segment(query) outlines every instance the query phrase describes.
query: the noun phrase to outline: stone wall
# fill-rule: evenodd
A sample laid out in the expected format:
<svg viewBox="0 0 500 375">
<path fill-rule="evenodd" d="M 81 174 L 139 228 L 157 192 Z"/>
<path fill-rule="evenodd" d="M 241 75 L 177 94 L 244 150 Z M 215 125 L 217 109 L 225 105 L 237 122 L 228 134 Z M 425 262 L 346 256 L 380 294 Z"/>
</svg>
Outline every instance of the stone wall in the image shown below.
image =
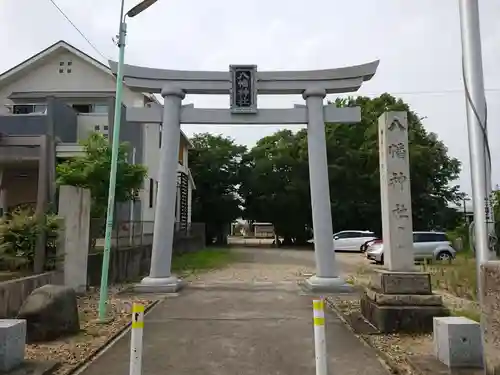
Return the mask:
<svg viewBox="0 0 500 375">
<path fill-rule="evenodd" d="M 481 267 L 481 276 L 483 288 L 483 297 L 482 317 L 484 324 L 484 351 L 487 370 L 487 375 L 496 375 L 500 374 L 500 261 L 490 261 Z"/>
<path fill-rule="evenodd" d="M 180 254 L 199 251 L 206 247 L 205 238 L 205 228 L 204 224 L 197 223 L 196 226 L 192 225 L 193 227 L 190 231 L 190 233 L 185 235 L 182 233 L 175 233 L 173 243 L 173 254 L 179 255 Z"/>
<path fill-rule="evenodd" d="M 141 246 L 118 249 L 111 249 L 108 279 L 108 283 L 112 284 L 138 280 L 139 278 L 148 274 L 150 266 L 152 247 L 151 245 Z M 99 286 L 101 278 L 103 251 L 97 253 L 89 254 L 87 268 L 87 282 L 89 286 Z"/>
<path fill-rule="evenodd" d="M 152 249 L 152 244 L 119 248 L 112 248 L 111 252 L 108 279 L 108 284 L 137 281 L 142 277 L 148 275 L 150 269 Z M 174 237 L 174 245 L 173 254 L 177 255 L 199 251 L 205 248 L 205 239 L 204 230 L 188 235 L 182 235 L 176 234 Z M 90 286 L 100 286 L 103 252 L 98 252 L 89 254 L 87 268 L 87 284 Z"/>
<path fill-rule="evenodd" d="M 63 282 L 63 277 L 62 273 L 54 271 L 32 276 L 6 281 L 0 283 L 0 319 L 8 318 L 12 318 L 16 316 L 22 304 L 28 295 L 35 289 L 47 284 L 59 284 Z"/>
</svg>

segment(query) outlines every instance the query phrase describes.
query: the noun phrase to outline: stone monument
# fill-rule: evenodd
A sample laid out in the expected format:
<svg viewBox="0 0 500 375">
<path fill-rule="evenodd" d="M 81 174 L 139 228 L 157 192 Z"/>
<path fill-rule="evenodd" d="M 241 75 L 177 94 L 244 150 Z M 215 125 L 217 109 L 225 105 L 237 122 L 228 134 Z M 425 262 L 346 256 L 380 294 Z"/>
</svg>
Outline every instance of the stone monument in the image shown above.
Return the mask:
<svg viewBox="0 0 500 375">
<path fill-rule="evenodd" d="M 415 271 L 413 247 L 413 236 L 408 138 L 407 112 L 386 112 L 379 119 L 379 140 L 381 207 L 383 232 L 383 259 L 387 270 L 376 271 L 371 280 L 368 288 L 361 298 L 361 308 L 363 316 L 382 332 L 431 332 L 433 328 L 433 316 L 447 316 L 441 297 L 432 293 L 430 274 Z"/>
<path fill-rule="evenodd" d="M 372 78 L 378 66 L 378 61 L 367 64 L 335 69 L 304 71 L 258 72 L 256 65 L 231 65 L 228 71 L 205 72 L 201 71 L 182 71 L 155 69 L 124 65 L 124 82 L 130 90 L 141 92 L 161 93 L 165 105 L 148 108 L 127 108 L 127 121 L 141 123 L 163 123 L 158 195 L 155 218 L 151 268 L 149 274 L 136 289 L 145 292 L 174 292 L 182 285 L 177 277 L 171 274 L 171 265 L 173 234 L 175 215 L 174 211 L 176 190 L 175 185 L 176 168 L 181 124 L 243 124 L 247 125 L 272 124 L 307 124 L 311 195 L 316 265 L 316 275 L 306 281 L 310 289 L 324 292 L 344 290 L 348 287 L 336 268 L 333 238 L 326 152 L 325 123 L 356 123 L 361 121 L 360 108 L 337 108 L 333 105 L 324 105 L 325 96 L 330 93 L 356 92 L 364 82 Z M 181 104 L 187 94 L 229 95 L 230 101 L 229 108 L 217 109 L 200 109 Z M 260 94 L 268 95 L 301 94 L 306 103 L 293 108 L 277 109 L 259 109 L 257 101 Z M 110 62 L 111 70 L 116 73 L 118 64 Z"/>
<path fill-rule="evenodd" d="M 60 187 L 59 196 L 59 216 L 62 218 L 64 223 L 61 232 L 62 237 L 60 246 L 59 253 L 64 260 L 64 285 L 71 287 L 78 293 L 84 293 L 87 289 L 87 267 L 90 236 L 90 228 L 91 220 L 90 216 L 91 202 L 91 195 L 89 190 L 79 187 L 65 185 Z"/>
</svg>

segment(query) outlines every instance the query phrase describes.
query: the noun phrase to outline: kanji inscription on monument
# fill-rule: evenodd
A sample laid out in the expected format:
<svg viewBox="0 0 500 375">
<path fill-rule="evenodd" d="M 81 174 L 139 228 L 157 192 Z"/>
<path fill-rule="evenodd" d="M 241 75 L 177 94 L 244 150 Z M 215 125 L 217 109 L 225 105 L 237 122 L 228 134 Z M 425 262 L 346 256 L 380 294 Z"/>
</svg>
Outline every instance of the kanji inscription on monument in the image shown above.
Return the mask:
<svg viewBox="0 0 500 375">
<path fill-rule="evenodd" d="M 257 67 L 254 65 L 230 65 L 231 81 L 231 90 L 230 92 L 231 108 L 232 113 L 257 113 L 257 89 L 256 85 L 257 81 Z"/>
<path fill-rule="evenodd" d="M 410 177 L 408 146 L 408 125 L 406 112 L 386 112 L 379 119 L 380 172 L 382 216 L 384 247 L 384 261 L 390 271 L 410 271 L 414 270 L 413 236 Z"/>
</svg>

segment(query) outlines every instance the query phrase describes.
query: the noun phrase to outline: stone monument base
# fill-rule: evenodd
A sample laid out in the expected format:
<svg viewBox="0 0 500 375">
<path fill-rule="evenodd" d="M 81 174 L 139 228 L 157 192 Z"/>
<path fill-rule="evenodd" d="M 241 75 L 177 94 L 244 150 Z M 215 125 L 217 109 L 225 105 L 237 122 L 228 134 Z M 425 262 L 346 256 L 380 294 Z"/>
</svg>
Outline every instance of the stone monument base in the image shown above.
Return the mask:
<svg viewBox="0 0 500 375">
<path fill-rule="evenodd" d="M 370 280 L 370 284 L 361 297 L 361 311 L 363 316 L 382 333 L 427 333 L 433 331 L 433 317 L 450 315 L 448 310 L 444 307 L 441 296 L 432 294 L 430 274 L 421 272 L 396 272 L 381 270 L 377 270 Z"/>
<path fill-rule="evenodd" d="M 149 276 L 142 279 L 141 283 L 137 284 L 133 287 L 134 292 L 143 293 L 176 293 L 184 287 L 185 283 L 180 279 L 174 276 L 163 278 L 154 278 Z"/>
</svg>

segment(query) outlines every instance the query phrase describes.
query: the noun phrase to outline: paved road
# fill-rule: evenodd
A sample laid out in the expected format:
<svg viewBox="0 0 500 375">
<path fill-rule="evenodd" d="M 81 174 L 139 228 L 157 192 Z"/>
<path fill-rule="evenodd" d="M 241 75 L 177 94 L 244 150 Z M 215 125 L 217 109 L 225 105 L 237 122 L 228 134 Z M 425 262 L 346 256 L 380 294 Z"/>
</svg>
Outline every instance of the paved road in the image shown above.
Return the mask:
<svg viewBox="0 0 500 375">
<path fill-rule="evenodd" d="M 314 264 L 312 253 L 280 250 L 245 249 L 240 251 L 242 255 L 241 261 L 229 268 L 205 274 L 192 282 L 178 297 L 165 299 L 145 317 L 143 375 L 169 374 L 184 375 L 311 375 L 315 374 L 311 297 L 302 295 L 297 288 L 296 280 L 302 278 L 301 274 L 310 272 Z M 340 321 L 333 313 L 328 313 L 326 324 L 330 374 L 357 375 L 381 375 L 387 373 L 372 350 L 361 343 Z M 122 375 L 128 373 L 129 353 L 129 337 L 128 334 L 84 371 L 83 375 Z"/>
</svg>

